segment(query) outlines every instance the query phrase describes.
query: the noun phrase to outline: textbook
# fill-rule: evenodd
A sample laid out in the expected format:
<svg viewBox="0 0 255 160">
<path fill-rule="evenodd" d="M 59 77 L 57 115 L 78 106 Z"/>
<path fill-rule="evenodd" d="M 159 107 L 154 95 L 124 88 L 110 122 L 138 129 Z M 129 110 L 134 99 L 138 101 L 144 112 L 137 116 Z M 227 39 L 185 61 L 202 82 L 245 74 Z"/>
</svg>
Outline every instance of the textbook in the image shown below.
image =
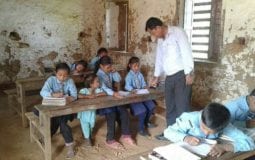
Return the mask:
<svg viewBox="0 0 255 160">
<path fill-rule="evenodd" d="M 149 90 L 147 89 L 137 89 L 135 90 L 136 92 L 134 93 L 139 94 L 149 94 Z"/>
<path fill-rule="evenodd" d="M 130 92 L 124 91 L 118 91 L 119 95 L 124 97 L 130 95 Z"/>
<path fill-rule="evenodd" d="M 46 105 L 61 106 L 65 106 L 66 104 L 66 98 L 65 97 L 61 98 L 45 97 L 47 98 L 43 98 L 42 103 L 42 105 Z"/>
<path fill-rule="evenodd" d="M 173 143 L 168 145 L 155 148 L 152 153 L 149 154 L 149 158 L 152 160 L 199 160 L 203 157 L 206 157 L 210 151 L 212 145 L 218 143 L 214 140 L 212 140 L 202 139 L 201 144 L 200 144 L 196 146 L 192 146 L 185 142 L 181 142 Z"/>
</svg>

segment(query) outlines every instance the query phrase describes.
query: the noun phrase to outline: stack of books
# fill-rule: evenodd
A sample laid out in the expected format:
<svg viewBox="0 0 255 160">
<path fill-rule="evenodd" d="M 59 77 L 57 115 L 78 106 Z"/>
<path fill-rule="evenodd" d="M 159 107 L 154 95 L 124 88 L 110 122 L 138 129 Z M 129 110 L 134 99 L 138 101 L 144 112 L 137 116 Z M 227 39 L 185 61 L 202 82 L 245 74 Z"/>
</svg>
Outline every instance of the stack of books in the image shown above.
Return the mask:
<svg viewBox="0 0 255 160">
<path fill-rule="evenodd" d="M 59 106 L 65 106 L 66 104 L 66 98 L 65 97 L 61 98 L 60 98 L 46 97 L 48 98 L 43 98 L 42 103 L 42 105 L 46 105 Z"/>
</svg>

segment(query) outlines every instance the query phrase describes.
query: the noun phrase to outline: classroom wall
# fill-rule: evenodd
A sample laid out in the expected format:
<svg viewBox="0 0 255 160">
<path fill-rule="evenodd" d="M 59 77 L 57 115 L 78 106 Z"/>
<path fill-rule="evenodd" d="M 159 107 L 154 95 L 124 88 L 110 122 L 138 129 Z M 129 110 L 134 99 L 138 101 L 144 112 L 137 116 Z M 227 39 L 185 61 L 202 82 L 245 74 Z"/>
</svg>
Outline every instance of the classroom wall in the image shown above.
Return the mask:
<svg viewBox="0 0 255 160">
<path fill-rule="evenodd" d="M 129 26 L 128 51 L 133 52 L 141 59 L 142 65 L 142 70 L 147 78 L 151 77 L 152 73 L 154 69 L 155 54 L 155 48 L 156 44 L 152 43 L 148 40 L 149 34 L 145 30 L 145 24 L 148 18 L 152 16 L 159 17 L 164 21 L 169 24 L 174 25 L 178 23 L 178 11 L 177 7 L 178 0 L 161 0 L 157 1 L 153 0 L 129 0 L 129 22 L 128 28 Z"/>
<path fill-rule="evenodd" d="M 246 94 L 255 88 L 255 82 L 254 78 L 255 74 L 254 62 L 255 54 L 254 50 L 255 46 L 254 42 L 255 38 L 255 14 L 254 16 L 255 8 L 255 1 L 245 0 L 223 0 L 223 6 L 222 10 L 223 12 L 222 19 L 224 27 L 222 50 L 218 62 L 214 63 L 215 64 L 196 62 L 195 65 L 195 72 L 196 76 L 194 85 L 193 86 L 193 96 L 192 100 L 195 107 L 204 107 L 209 101 L 225 102 L 230 99 Z M 159 17 L 167 23 L 174 25 L 178 24 L 179 0 L 164 1 L 144 0 L 129 0 L 129 51 L 134 52 L 142 59 L 142 69 L 147 72 L 147 77 L 151 77 L 154 69 L 155 53 L 155 43 L 148 42 L 148 34 L 145 33 L 144 29 L 146 20 L 151 16 Z"/>
<path fill-rule="evenodd" d="M 228 100 L 235 98 L 241 95 L 247 95 L 255 86 L 255 62 L 254 64 L 255 56 L 255 14 L 254 16 L 255 8 L 251 6 L 255 6 L 255 1 L 245 0 L 223 0 L 223 12 L 225 12 L 225 16 L 223 15 L 224 28 L 223 39 L 223 49 L 218 62 L 215 64 L 200 63 L 196 63 L 196 75 L 195 84 L 193 87 L 193 103 L 198 106 L 202 106 L 206 105 L 210 101 L 222 102 L 224 103 Z"/>
<path fill-rule="evenodd" d="M 1 0 L 0 5 L 0 84 L 13 82 L 18 78 L 38 76 L 44 74 L 44 67 L 52 67 L 59 61 L 65 61 L 70 63 L 81 58 L 89 59 L 95 53 L 99 46 L 105 46 L 105 15 L 104 0 L 46 0 L 42 1 L 26 0 Z"/>
</svg>

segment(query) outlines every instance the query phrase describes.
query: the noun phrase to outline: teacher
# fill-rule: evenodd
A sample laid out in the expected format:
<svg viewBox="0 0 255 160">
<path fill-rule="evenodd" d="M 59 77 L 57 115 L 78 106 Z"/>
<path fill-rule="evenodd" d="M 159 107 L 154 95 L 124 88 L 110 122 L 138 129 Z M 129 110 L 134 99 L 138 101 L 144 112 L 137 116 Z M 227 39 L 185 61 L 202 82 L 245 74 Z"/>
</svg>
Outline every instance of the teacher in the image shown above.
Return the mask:
<svg viewBox="0 0 255 160">
<path fill-rule="evenodd" d="M 181 28 L 173 26 L 168 26 L 164 25 L 160 18 L 152 17 L 147 20 L 145 29 L 149 34 L 157 39 L 156 58 L 154 76 L 151 82 L 151 86 L 155 86 L 159 83 L 159 78 L 162 74 L 166 75 L 165 84 L 165 92 L 166 114 L 166 118 L 167 126 L 174 124 L 176 120 L 182 113 L 190 110 L 191 90 L 191 86 L 193 82 L 194 64 L 191 47 L 186 34 L 184 30 Z M 162 134 L 156 136 L 156 138 L 160 140 L 164 140 L 164 136 L 162 132 Z"/>
</svg>

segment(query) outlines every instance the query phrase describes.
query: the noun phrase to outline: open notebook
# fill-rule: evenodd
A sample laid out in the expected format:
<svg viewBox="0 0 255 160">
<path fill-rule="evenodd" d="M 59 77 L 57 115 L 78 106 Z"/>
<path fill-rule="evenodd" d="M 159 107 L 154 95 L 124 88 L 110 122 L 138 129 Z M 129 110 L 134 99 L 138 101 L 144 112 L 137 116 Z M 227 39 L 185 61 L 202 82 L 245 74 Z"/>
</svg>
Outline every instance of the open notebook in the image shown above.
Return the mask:
<svg viewBox="0 0 255 160">
<path fill-rule="evenodd" d="M 212 144 L 216 144 L 217 142 L 213 140 L 207 140 L 205 139 L 200 145 L 196 146 L 192 146 L 184 142 L 180 142 L 174 143 L 168 145 L 155 148 L 152 153 L 149 154 L 149 158 L 153 160 L 200 160 L 202 156 L 203 157 L 208 156 L 206 155 L 210 152 Z"/>
<path fill-rule="evenodd" d="M 62 106 L 66 105 L 66 97 L 60 98 L 46 97 L 44 99 L 43 97 L 42 104 L 43 105 L 49 105 L 58 106 Z"/>
</svg>

